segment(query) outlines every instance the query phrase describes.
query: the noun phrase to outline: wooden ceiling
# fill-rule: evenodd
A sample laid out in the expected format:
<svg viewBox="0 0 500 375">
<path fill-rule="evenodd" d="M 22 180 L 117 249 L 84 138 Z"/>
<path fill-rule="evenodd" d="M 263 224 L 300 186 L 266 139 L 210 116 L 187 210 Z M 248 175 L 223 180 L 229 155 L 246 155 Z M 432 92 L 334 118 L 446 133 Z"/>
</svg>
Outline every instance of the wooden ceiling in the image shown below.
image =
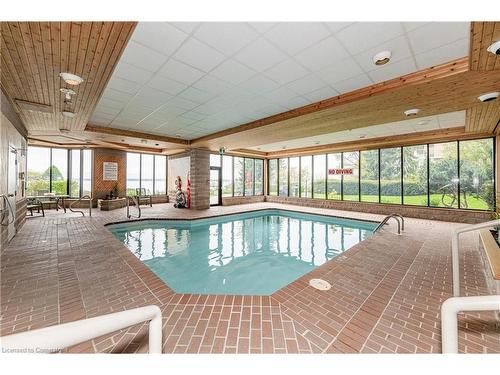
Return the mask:
<svg viewBox="0 0 500 375">
<path fill-rule="evenodd" d="M 36 131 L 52 131 L 60 129 L 68 129 L 78 131 L 84 129 L 135 27 L 136 22 L 1 22 L 1 86 L 12 102 L 25 101 L 43 105 L 48 109 L 48 113 L 32 112 L 15 105 L 21 119 L 29 132 Z M 59 76 L 59 72 L 70 72 L 83 78 L 84 82 L 78 86 L 69 86 Z M 64 97 L 60 91 L 62 87 L 72 88 L 76 93 L 71 105 L 64 104 Z M 62 116 L 63 109 L 77 113 L 75 117 L 71 119 Z"/>
<path fill-rule="evenodd" d="M 470 70 L 485 71 L 500 70 L 500 57 L 487 51 L 487 48 L 494 42 L 500 40 L 500 22 L 471 22 L 470 51 Z"/>
</svg>

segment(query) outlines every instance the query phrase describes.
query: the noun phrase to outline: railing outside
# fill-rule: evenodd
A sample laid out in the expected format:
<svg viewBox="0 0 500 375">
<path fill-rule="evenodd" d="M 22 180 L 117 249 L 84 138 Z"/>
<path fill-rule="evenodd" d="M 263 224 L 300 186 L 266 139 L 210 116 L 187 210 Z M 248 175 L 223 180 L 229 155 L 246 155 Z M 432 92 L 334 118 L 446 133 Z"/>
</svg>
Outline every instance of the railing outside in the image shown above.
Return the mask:
<svg viewBox="0 0 500 375">
<path fill-rule="evenodd" d="M 458 353 L 458 319 L 457 314 L 462 311 L 500 311 L 500 295 L 491 295 L 487 296 L 457 297 L 448 298 L 442 305 L 441 308 L 442 345 L 442 353 Z"/>
<path fill-rule="evenodd" d="M 487 228 L 495 226 L 500 225 L 500 220 L 495 220 L 487 222 L 471 225 L 456 229 L 453 234 L 452 239 L 452 269 L 453 289 L 453 293 L 454 297 L 460 297 L 460 287 L 459 264 L 459 256 L 458 252 L 459 246 L 459 235 L 462 233 L 473 231 L 480 229 Z"/>
<path fill-rule="evenodd" d="M 36 352 L 47 352 L 60 350 L 98 337 L 122 329 L 150 320 L 149 327 L 149 353 L 161 353 L 162 345 L 162 316 L 160 308 L 154 305 L 142 307 L 119 312 L 48 327 L 6 336 L 0 338 L 1 346 L 3 352 L 17 352 L 21 351 Z"/>
</svg>

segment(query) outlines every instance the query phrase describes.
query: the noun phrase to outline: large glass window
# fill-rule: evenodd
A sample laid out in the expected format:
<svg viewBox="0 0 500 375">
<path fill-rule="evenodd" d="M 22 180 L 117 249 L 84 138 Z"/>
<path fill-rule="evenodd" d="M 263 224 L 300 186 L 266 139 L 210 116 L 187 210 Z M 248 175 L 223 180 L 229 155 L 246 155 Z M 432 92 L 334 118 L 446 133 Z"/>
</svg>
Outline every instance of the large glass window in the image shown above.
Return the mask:
<svg viewBox="0 0 500 375">
<path fill-rule="evenodd" d="M 322 199 L 326 199 L 326 155 L 315 155 L 313 158 L 313 169 L 314 173 L 313 182 L 313 198 Z"/>
<path fill-rule="evenodd" d="M 359 154 L 358 150 L 353 152 L 343 152 L 343 168 L 350 172 L 343 175 L 343 200 L 354 201 L 359 201 Z"/>
<path fill-rule="evenodd" d="M 147 154 L 141 154 L 141 188 L 145 190 L 146 194 L 154 194 L 153 189 L 154 191 L 154 181 L 153 183 L 154 176 L 154 172 L 153 155 Z"/>
<path fill-rule="evenodd" d="M 154 155 L 154 160 L 155 164 L 154 166 L 155 170 L 154 183 L 154 194 L 166 194 L 167 174 L 166 176 L 167 170 L 166 156 L 160 155 Z"/>
<path fill-rule="evenodd" d="M 419 145 L 415 146 L 403 147 L 403 204 L 410 205 L 428 206 L 428 197 L 427 193 L 428 189 L 427 166 L 427 145 Z"/>
<path fill-rule="evenodd" d="M 276 159 L 272 159 L 274 160 L 269 160 L 268 164 L 269 168 L 269 174 L 268 178 L 269 182 L 269 195 L 274 196 L 272 195 L 277 196 L 278 186 L 278 160 Z"/>
<path fill-rule="evenodd" d="M 299 192 L 300 188 L 299 183 L 300 168 L 299 157 L 289 158 L 289 175 L 290 183 L 289 192 L 289 196 L 294 197 L 299 197 Z"/>
<path fill-rule="evenodd" d="M 257 195 L 262 195 L 263 193 L 263 181 L 264 161 L 261 159 L 255 159 L 255 190 L 254 194 Z"/>
<path fill-rule="evenodd" d="M 40 196 L 50 192 L 50 168 L 51 150 L 50 148 L 36 147 L 28 147 L 27 160 L 27 196 Z"/>
<path fill-rule="evenodd" d="M 126 185 L 127 195 L 136 195 L 136 189 L 140 189 L 140 165 L 141 167 L 140 158 L 140 154 L 134 153 L 127 153 L 127 164 L 126 169 L 127 167 L 126 178 Z"/>
<path fill-rule="evenodd" d="M 490 138 L 486 139 L 459 141 L 460 179 L 460 208 L 469 209 L 494 210 L 495 204 L 495 193 L 493 181 L 494 170 L 493 169 L 493 139 Z"/>
<path fill-rule="evenodd" d="M 248 196 L 254 195 L 254 159 L 250 158 L 245 158 L 245 195 Z"/>
<path fill-rule="evenodd" d="M 300 192 L 300 197 L 311 198 L 312 196 L 312 156 L 301 156 L 300 183 L 301 188 Z"/>
<path fill-rule="evenodd" d="M 394 148 L 380 149 L 380 203 L 402 204 L 402 199 L 401 160 L 401 147 Z"/>
<path fill-rule="evenodd" d="M 42 196 L 51 192 L 57 195 L 69 195 L 72 197 L 78 197 L 81 195 L 91 195 L 92 161 L 92 151 L 76 149 L 71 150 L 58 148 L 36 147 L 29 146 L 27 154 L 27 190 L 26 192 L 28 196 Z M 88 181 L 84 178 L 87 177 Z"/>
<path fill-rule="evenodd" d="M 233 197 L 233 157 L 224 155 L 222 158 L 222 197 Z"/>
<path fill-rule="evenodd" d="M 342 200 L 342 175 L 335 172 L 342 168 L 342 153 L 336 153 L 334 154 L 328 154 L 328 178 L 327 189 L 328 193 L 327 198 L 331 199 Z"/>
<path fill-rule="evenodd" d="M 360 151 L 360 189 L 361 201 L 366 202 L 379 202 L 379 154 L 378 150 Z"/>
<path fill-rule="evenodd" d="M 433 207 L 449 207 L 454 208 L 458 207 L 458 175 L 457 142 L 446 142 L 448 143 L 429 144 L 429 188 L 430 200 L 429 205 Z"/>
<path fill-rule="evenodd" d="M 244 190 L 244 182 L 245 178 L 244 173 L 244 158 L 240 157 L 234 157 L 234 196 L 243 196 Z"/>
<path fill-rule="evenodd" d="M 283 196 L 287 196 L 288 194 L 288 159 L 286 158 L 282 158 L 284 159 L 279 159 L 279 191 L 278 195 Z"/>
</svg>

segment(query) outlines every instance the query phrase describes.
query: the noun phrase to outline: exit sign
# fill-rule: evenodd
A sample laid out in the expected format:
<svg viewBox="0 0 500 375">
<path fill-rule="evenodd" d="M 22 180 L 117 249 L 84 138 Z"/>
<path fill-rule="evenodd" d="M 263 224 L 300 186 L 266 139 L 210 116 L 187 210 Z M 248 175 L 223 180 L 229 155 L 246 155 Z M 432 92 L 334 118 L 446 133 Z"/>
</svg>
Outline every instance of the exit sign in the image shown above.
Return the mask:
<svg viewBox="0 0 500 375">
<path fill-rule="evenodd" d="M 351 168 L 331 168 L 333 169 L 328 169 L 328 174 L 331 175 L 352 175 L 353 173 L 353 169 Z"/>
</svg>

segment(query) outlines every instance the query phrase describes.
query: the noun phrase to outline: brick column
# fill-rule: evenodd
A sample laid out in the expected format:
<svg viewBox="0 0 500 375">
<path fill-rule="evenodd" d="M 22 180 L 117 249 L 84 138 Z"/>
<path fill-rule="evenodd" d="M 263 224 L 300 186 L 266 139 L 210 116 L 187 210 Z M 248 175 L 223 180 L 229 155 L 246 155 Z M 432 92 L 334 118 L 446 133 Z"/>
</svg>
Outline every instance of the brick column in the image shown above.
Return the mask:
<svg viewBox="0 0 500 375">
<path fill-rule="evenodd" d="M 210 152 L 207 150 L 192 149 L 190 155 L 190 167 L 191 189 L 191 208 L 199 210 L 210 208 L 210 199 L 209 195 L 210 191 L 209 178 L 210 169 L 209 158 Z"/>
</svg>

